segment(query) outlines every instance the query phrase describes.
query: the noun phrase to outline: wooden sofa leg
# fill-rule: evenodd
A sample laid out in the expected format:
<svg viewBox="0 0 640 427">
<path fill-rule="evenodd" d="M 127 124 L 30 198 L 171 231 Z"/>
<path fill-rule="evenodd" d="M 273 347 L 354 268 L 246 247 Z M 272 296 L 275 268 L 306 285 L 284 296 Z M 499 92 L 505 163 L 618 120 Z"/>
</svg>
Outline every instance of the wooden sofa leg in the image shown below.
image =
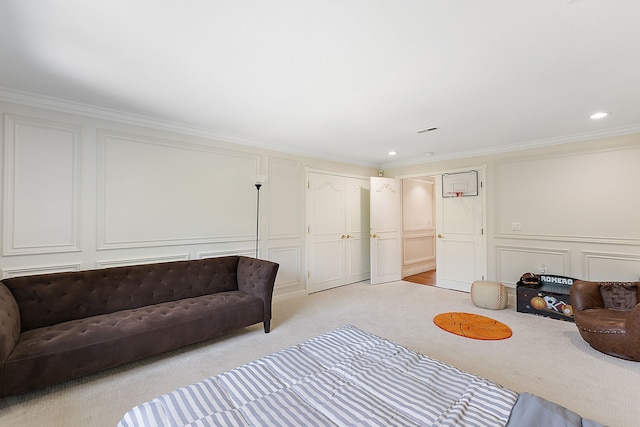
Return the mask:
<svg viewBox="0 0 640 427">
<path fill-rule="evenodd" d="M 270 331 L 270 320 L 264 322 L 264 329 L 265 333 L 269 333 Z"/>
</svg>

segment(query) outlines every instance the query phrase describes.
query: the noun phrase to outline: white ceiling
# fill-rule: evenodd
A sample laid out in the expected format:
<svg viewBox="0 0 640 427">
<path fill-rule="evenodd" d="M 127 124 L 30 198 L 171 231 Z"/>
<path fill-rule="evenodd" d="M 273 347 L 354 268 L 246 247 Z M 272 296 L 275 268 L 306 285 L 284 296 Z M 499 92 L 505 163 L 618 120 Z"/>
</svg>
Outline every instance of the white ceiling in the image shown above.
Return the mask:
<svg viewBox="0 0 640 427">
<path fill-rule="evenodd" d="M 640 0 L 172 0 L 1 0 L 0 5 L 0 97 L 41 95 L 114 113 L 136 116 L 225 140 L 288 152 L 383 167 L 544 145 L 640 131 Z M 598 121 L 588 119 L 591 113 L 602 110 L 613 114 Z M 417 130 L 437 126 L 437 131 L 419 134 Z M 393 158 L 386 155 L 391 149 L 400 153 Z"/>
</svg>

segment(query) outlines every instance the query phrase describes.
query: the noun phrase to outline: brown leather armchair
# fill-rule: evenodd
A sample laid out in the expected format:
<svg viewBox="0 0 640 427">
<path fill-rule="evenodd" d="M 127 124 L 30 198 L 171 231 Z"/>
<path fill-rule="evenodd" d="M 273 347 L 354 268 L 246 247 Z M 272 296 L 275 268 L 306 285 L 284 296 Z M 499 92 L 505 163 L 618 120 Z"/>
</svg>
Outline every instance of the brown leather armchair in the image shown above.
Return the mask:
<svg viewBox="0 0 640 427">
<path fill-rule="evenodd" d="M 640 361 L 640 303 L 640 282 L 603 282 L 575 281 L 570 288 L 570 299 L 574 312 L 574 319 L 582 338 L 598 351 L 620 358 L 636 361 Z"/>
</svg>

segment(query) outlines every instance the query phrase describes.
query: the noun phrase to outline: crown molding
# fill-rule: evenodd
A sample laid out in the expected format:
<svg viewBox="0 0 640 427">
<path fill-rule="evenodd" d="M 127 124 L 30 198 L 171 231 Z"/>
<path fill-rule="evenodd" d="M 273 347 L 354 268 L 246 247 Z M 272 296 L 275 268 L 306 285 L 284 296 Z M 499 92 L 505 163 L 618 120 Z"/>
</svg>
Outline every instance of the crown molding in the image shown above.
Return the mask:
<svg viewBox="0 0 640 427">
<path fill-rule="evenodd" d="M 389 162 L 381 164 L 381 168 L 388 168 L 432 163 L 441 161 L 472 157 L 476 157 L 495 154 L 559 145 L 576 142 L 628 135 L 636 133 L 640 133 L 640 124 L 635 124 L 627 126 L 591 132 L 586 132 L 563 136 L 530 141 L 500 146 L 489 147 L 480 149 L 463 151 L 448 154 L 428 156 L 428 158 L 412 159 L 407 161 Z"/>
<path fill-rule="evenodd" d="M 91 105 L 8 88 L 0 87 L 0 101 L 38 108 L 54 110 L 60 112 L 133 125 L 146 127 L 215 140 L 221 142 L 242 145 L 292 155 L 361 166 L 376 168 L 381 165 L 372 163 L 326 155 L 312 151 L 286 149 L 274 142 L 261 141 L 237 135 L 225 133 L 205 128 L 125 112 Z"/>
<path fill-rule="evenodd" d="M 398 167 L 432 163 L 463 158 L 482 156 L 550 146 L 582 141 L 640 133 L 640 123 L 628 126 L 543 139 L 505 145 L 431 156 L 427 158 L 416 158 L 404 161 L 376 163 L 364 162 L 353 159 L 344 159 L 315 152 L 311 150 L 307 151 L 284 148 L 273 142 L 261 141 L 238 135 L 225 133 L 205 128 L 125 112 L 91 105 L 8 88 L 0 87 L 0 101 L 53 110 L 60 112 L 85 116 L 97 119 L 106 120 L 146 127 L 215 140 L 221 142 L 242 145 L 287 154 L 366 167 L 383 168 Z"/>
</svg>

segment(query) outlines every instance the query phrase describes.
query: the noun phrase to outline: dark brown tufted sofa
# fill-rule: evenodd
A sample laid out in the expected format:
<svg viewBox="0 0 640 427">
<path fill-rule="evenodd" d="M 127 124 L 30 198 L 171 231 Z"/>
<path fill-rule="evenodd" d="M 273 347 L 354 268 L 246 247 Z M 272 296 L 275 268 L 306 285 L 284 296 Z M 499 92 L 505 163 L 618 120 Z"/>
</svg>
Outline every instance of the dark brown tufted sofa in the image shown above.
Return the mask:
<svg viewBox="0 0 640 427">
<path fill-rule="evenodd" d="M 607 282 L 575 281 L 570 289 L 570 299 L 574 314 L 574 319 L 582 338 L 598 351 L 620 358 L 636 361 L 640 361 L 640 303 L 640 282 Z"/>
<path fill-rule="evenodd" d="M 173 262 L 10 278 L 0 281 L 0 397 L 20 393 L 57 383 L 214 337 L 235 329 L 262 322 L 267 333 L 270 329 L 272 295 L 278 264 L 269 261 L 237 256 Z"/>
</svg>

